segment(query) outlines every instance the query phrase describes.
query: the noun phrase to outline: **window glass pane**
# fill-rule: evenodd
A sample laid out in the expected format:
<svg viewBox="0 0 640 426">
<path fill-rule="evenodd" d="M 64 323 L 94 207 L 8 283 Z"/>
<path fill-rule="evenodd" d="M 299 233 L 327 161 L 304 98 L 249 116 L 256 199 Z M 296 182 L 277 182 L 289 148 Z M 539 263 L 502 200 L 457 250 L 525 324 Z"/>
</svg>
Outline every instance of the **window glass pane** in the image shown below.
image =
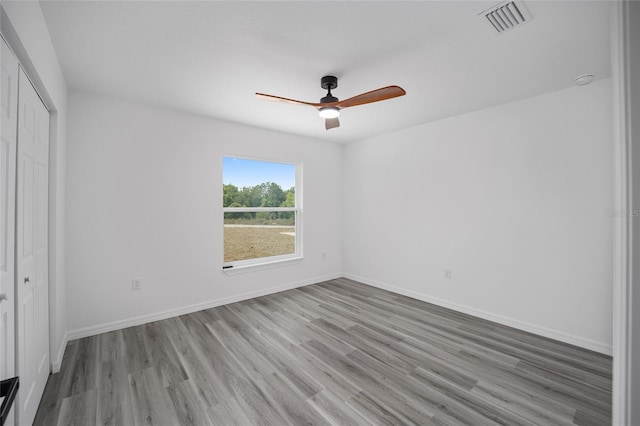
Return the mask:
<svg viewBox="0 0 640 426">
<path fill-rule="evenodd" d="M 224 212 L 224 263 L 228 262 L 292 254 L 296 252 L 295 212 Z"/>
<path fill-rule="evenodd" d="M 223 207 L 295 207 L 295 165 L 227 157 L 223 158 Z"/>
<path fill-rule="evenodd" d="M 300 224 L 296 222 L 296 165 L 230 157 L 223 157 L 223 197 L 222 201 L 224 212 L 224 264 L 244 260 L 243 265 L 267 261 L 275 256 L 296 257 L 302 249 L 297 242 Z M 256 211 L 233 211 L 236 207 Z M 275 211 L 287 207 L 292 211 Z"/>
</svg>

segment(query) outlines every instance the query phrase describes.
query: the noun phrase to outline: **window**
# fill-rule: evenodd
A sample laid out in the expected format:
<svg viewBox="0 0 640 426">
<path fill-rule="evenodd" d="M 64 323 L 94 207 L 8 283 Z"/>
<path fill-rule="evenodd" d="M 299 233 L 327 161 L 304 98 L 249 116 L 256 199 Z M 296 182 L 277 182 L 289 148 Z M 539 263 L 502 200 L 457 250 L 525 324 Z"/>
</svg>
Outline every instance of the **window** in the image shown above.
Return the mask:
<svg viewBox="0 0 640 426">
<path fill-rule="evenodd" d="M 223 166 L 224 267 L 227 268 L 268 263 L 301 257 L 299 190 L 296 186 L 298 171 L 296 165 L 231 157 L 223 157 Z"/>
</svg>

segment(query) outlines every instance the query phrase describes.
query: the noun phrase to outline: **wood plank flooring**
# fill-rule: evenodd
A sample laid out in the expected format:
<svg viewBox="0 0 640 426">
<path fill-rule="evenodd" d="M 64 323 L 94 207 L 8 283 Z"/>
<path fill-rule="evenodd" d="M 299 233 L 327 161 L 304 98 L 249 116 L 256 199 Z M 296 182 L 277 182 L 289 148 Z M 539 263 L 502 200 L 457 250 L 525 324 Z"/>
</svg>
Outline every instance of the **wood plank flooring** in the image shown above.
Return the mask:
<svg viewBox="0 0 640 426">
<path fill-rule="evenodd" d="M 50 376 L 36 419 L 37 425 L 372 425 L 611 425 L 612 358 L 344 279 L 335 280 L 70 342 L 66 348 L 61 371 Z"/>
</svg>

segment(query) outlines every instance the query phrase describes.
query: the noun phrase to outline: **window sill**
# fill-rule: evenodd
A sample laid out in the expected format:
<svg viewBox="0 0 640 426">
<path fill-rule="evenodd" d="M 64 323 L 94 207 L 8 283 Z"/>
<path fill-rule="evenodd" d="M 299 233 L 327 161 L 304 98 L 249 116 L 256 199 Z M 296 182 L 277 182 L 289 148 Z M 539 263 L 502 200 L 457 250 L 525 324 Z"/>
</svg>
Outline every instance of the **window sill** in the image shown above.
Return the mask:
<svg viewBox="0 0 640 426">
<path fill-rule="evenodd" d="M 258 271 L 276 268 L 289 265 L 300 263 L 304 259 L 302 256 L 300 257 L 278 260 L 260 263 L 236 266 L 233 266 L 229 268 L 225 268 L 221 271 L 226 275 L 231 276 L 245 273 Z"/>
</svg>

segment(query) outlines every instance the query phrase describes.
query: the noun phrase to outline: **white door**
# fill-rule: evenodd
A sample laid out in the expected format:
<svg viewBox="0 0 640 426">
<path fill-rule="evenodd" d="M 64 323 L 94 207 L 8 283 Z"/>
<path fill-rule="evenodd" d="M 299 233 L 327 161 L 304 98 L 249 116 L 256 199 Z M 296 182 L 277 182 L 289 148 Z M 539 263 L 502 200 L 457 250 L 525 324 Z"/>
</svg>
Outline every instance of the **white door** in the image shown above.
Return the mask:
<svg viewBox="0 0 640 426">
<path fill-rule="evenodd" d="M 48 160 L 49 138 L 49 114 L 21 68 L 19 82 L 19 92 L 17 166 L 16 236 L 17 339 L 18 347 L 17 368 L 20 379 L 20 387 L 18 395 L 18 420 L 21 425 L 32 425 L 49 373 L 48 257 Z"/>
<path fill-rule="evenodd" d="M 14 250 L 15 238 L 15 184 L 17 112 L 18 70 L 18 62 L 3 40 L 0 37 L 0 66 L 1 70 L 0 85 L 0 103 L 1 107 L 0 136 L 0 379 L 4 380 L 15 376 L 15 286 Z M 6 420 L 7 425 L 13 424 L 13 409 L 10 415 Z"/>
</svg>

